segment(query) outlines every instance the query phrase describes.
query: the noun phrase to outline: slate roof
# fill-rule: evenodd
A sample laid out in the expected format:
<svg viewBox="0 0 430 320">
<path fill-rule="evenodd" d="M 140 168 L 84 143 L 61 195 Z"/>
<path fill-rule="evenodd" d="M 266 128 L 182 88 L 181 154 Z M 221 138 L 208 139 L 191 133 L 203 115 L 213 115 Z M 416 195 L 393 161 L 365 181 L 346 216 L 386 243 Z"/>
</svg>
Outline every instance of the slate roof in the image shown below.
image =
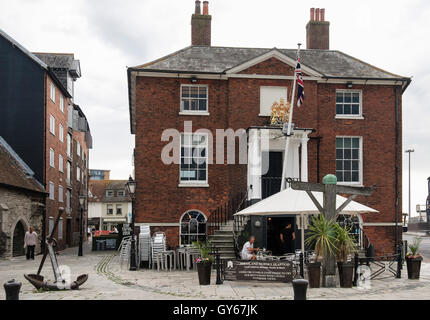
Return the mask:
<svg viewBox="0 0 430 320">
<path fill-rule="evenodd" d="M 34 177 L 34 173 L 22 159 L 18 156 L 4 139 L 0 136 L 0 184 L 5 185 L 36 192 L 41 193 L 46 193 L 45 189 L 42 184 L 37 181 Z"/>
<path fill-rule="evenodd" d="M 89 202 L 131 202 L 131 198 L 128 196 L 125 184 L 127 183 L 127 180 L 89 180 L 89 188 L 91 195 L 89 198 Z M 112 191 L 124 190 L 127 194 L 123 197 L 116 196 L 112 197 L 106 197 L 106 190 L 114 190 Z"/>
<path fill-rule="evenodd" d="M 223 73 L 232 68 L 264 54 L 272 50 L 276 50 L 293 59 L 296 59 L 296 49 L 256 48 L 223 47 L 205 46 L 189 46 L 172 54 L 146 64 L 134 67 L 133 69 L 139 69 L 147 71 L 182 72 L 217 73 Z M 303 65 L 316 71 L 326 77 L 351 78 L 394 79 L 407 79 L 407 78 L 385 71 L 339 51 L 335 50 L 301 50 L 301 61 Z"/>
<path fill-rule="evenodd" d="M 72 74 L 78 77 L 82 76 L 81 75 L 80 64 L 80 60 L 75 60 L 73 53 L 50 53 L 34 52 L 33 54 L 41 60 L 50 67 L 56 69 L 66 69 L 72 72 Z"/>
</svg>

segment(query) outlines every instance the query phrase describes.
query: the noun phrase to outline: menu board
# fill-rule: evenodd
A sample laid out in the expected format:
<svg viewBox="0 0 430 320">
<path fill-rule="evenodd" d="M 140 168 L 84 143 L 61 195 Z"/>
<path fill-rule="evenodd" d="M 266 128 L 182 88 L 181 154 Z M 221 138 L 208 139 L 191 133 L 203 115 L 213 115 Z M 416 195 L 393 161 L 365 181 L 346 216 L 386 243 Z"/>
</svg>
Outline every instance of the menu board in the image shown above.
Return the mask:
<svg viewBox="0 0 430 320">
<path fill-rule="evenodd" d="M 291 261 L 228 261 L 226 271 L 226 280 L 262 281 L 271 282 L 292 282 L 292 275 L 293 266 Z"/>
</svg>

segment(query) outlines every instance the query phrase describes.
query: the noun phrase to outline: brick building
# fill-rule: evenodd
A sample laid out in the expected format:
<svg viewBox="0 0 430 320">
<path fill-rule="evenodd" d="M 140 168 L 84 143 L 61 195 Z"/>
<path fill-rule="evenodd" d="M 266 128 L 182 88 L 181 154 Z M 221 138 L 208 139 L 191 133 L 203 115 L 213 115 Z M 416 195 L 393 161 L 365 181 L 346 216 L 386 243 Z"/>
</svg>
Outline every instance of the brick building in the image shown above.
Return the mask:
<svg viewBox="0 0 430 320">
<path fill-rule="evenodd" d="M 31 225 L 40 238 L 43 227 L 43 217 L 45 204 L 46 194 L 44 186 L 37 181 L 34 177 L 34 173 L 29 167 L 17 154 L 4 139 L 0 136 L 0 258 L 8 258 L 24 254 L 24 235 Z M 40 252 L 40 244 L 35 247 L 36 252 Z"/>
<path fill-rule="evenodd" d="M 74 83 L 81 75 L 80 64 L 73 54 L 49 53 L 32 53 L 0 29 L 0 58 L 6 68 L 0 68 L 0 82 L 6 84 L 0 88 L 0 133 L 34 172 L 34 178 L 41 182 L 49 194 L 46 204 L 44 219 L 44 226 L 41 239 L 51 231 L 59 212 L 64 212 L 55 236 L 61 249 L 77 244 L 79 229 L 80 209 L 78 201 L 79 194 L 87 194 L 88 149 L 92 148 L 92 140 L 87 120 L 80 107 L 74 103 Z"/>
<path fill-rule="evenodd" d="M 285 143 L 280 127 L 270 126 L 273 107 L 287 107 L 291 97 L 297 49 L 279 49 L 220 47 L 211 46 L 211 20 L 207 1 L 203 1 L 203 14 L 200 10 L 200 1 L 196 1 L 196 8 L 191 20 L 192 45 L 155 61 L 128 69 L 128 76 L 131 132 L 135 135 L 136 220 L 137 224 L 149 223 L 152 229 L 165 231 L 170 245 L 184 244 L 204 233 L 205 223 L 214 211 L 238 194 L 246 192 L 248 202 L 253 203 L 279 191 Z M 311 182 L 320 182 L 326 174 L 335 173 L 340 184 L 359 186 L 377 185 L 376 192 L 370 197 L 357 197 L 357 201 L 379 210 L 379 214 L 363 215 L 359 220 L 361 231 L 375 247 L 377 254 L 393 252 L 395 247 L 395 222 L 397 216 L 401 226 L 401 205 L 402 95 L 412 79 L 390 73 L 339 51 L 329 49 L 329 22 L 325 21 L 325 9 L 311 9 L 311 16 L 307 26 L 307 48 L 301 51 L 301 61 L 306 98 L 303 107 L 294 109 L 295 130 L 287 161 L 287 176 Z M 218 149 L 217 129 L 229 129 L 236 133 L 235 160 L 228 159 L 228 145 Z M 166 134 L 167 128 L 180 132 L 174 150 L 163 154 L 167 145 L 175 143 L 174 134 Z M 240 149 L 241 129 L 247 133 L 245 148 Z M 177 160 L 174 164 L 164 164 L 162 156 L 171 156 Z M 191 153 L 203 161 L 197 163 L 188 161 Z M 238 158 L 247 154 L 246 163 L 239 163 Z M 256 171 L 250 163 L 259 163 Z M 267 237 L 259 245 L 267 245 Z"/>
</svg>

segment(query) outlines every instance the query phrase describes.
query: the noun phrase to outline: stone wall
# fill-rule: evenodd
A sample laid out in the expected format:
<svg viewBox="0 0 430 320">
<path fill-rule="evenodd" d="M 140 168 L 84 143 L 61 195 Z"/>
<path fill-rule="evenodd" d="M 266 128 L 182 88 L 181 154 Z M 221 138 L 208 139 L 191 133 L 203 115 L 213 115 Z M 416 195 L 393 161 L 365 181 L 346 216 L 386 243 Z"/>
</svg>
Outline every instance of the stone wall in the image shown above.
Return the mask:
<svg viewBox="0 0 430 320">
<path fill-rule="evenodd" d="M 0 189 L 0 258 L 12 258 L 13 236 L 15 227 L 20 220 L 23 225 L 26 232 L 31 225 L 39 237 L 39 242 L 36 247 L 35 253 L 40 253 L 40 244 L 42 232 L 43 204 L 43 196 L 39 194 L 14 188 L 10 188 L 1 186 Z"/>
</svg>

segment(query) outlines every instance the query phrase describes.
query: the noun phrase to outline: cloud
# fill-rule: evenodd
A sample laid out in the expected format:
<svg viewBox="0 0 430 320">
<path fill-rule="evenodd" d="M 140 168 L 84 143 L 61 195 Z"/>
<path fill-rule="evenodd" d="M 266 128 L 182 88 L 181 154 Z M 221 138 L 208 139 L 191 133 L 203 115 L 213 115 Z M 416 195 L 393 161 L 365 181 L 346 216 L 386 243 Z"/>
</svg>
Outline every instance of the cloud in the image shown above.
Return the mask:
<svg viewBox="0 0 430 320">
<path fill-rule="evenodd" d="M 83 77 L 76 82 L 76 101 L 83 109 L 89 120 L 94 140 L 94 147 L 90 155 L 91 167 L 111 169 L 113 178 L 126 178 L 131 171 L 131 159 L 135 138 L 130 136 L 126 71 L 126 66 L 132 66 L 151 61 L 189 45 L 190 41 L 190 21 L 194 8 L 194 0 L 76 0 L 72 1 L 38 0 L 0 0 L 0 26 L 28 49 L 34 51 L 73 52 L 81 62 Z M 348 1 L 333 0 L 324 2 L 326 17 L 330 22 L 330 37 L 331 47 L 342 51 L 393 73 L 414 77 L 411 85 L 403 96 L 403 148 L 416 148 L 412 158 L 412 179 L 413 183 L 412 204 L 423 203 L 427 194 L 427 178 L 430 174 L 430 144 L 428 140 L 430 133 L 430 92 L 427 87 L 430 82 L 430 45 L 427 40 L 430 27 L 430 2 L 421 0 L 401 1 L 375 0 L 364 0 L 352 3 Z M 294 2 L 282 0 L 261 1 L 237 0 L 211 0 L 209 9 L 212 16 L 212 44 L 223 46 L 236 46 L 294 48 L 298 42 L 306 43 L 305 26 L 309 18 L 309 8 L 321 6 L 320 0 Z M 407 212 L 407 157 L 403 156 L 403 209 Z"/>
</svg>

